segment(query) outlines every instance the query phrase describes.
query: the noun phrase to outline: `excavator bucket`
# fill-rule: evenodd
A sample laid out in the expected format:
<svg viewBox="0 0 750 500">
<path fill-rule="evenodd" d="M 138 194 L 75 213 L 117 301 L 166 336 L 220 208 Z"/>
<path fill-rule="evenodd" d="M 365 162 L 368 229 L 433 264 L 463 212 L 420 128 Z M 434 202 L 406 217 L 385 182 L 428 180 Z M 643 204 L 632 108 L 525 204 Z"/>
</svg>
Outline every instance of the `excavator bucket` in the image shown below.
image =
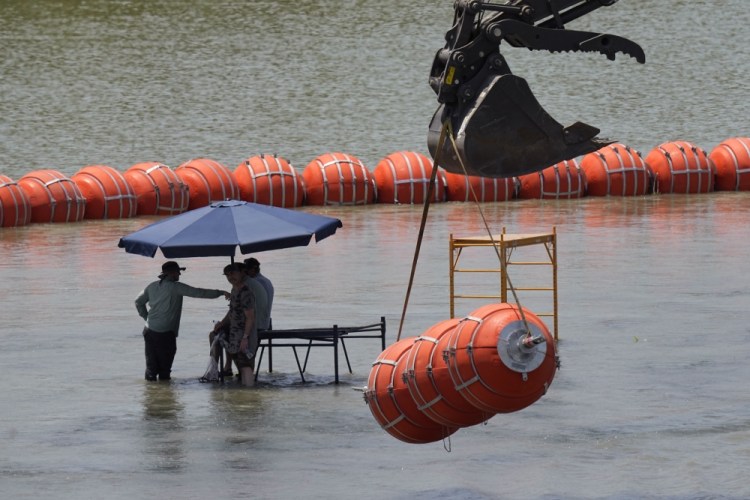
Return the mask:
<svg viewBox="0 0 750 500">
<path fill-rule="evenodd" d="M 556 121 L 541 107 L 523 78 L 513 75 L 499 51 L 502 42 L 514 47 L 553 52 L 596 52 L 613 61 L 617 53 L 627 55 L 645 64 L 645 54 L 638 44 L 619 36 L 586 31 L 569 30 L 564 25 L 601 7 L 614 5 L 618 0 L 455 0 L 454 26 L 445 34 L 446 45 L 436 53 L 428 81 L 440 104 L 428 128 L 428 148 L 436 163 L 451 172 L 486 177 L 511 177 L 542 170 L 559 162 L 598 150 L 611 142 L 595 138 L 599 129 L 581 122 L 565 127 Z M 447 132 L 442 142 L 443 129 Z"/>
<path fill-rule="evenodd" d="M 430 124 L 428 134 L 428 147 L 431 154 L 444 169 L 454 173 L 488 177 L 508 177 L 517 176 L 541 170 L 556 163 L 598 150 L 612 141 L 597 140 L 598 129 L 581 122 L 565 127 L 552 118 L 541 106 L 523 78 L 510 74 L 493 76 L 471 106 L 447 114 L 445 105 L 440 105 Z M 442 128 L 446 119 L 451 121 L 454 142 L 447 134 L 438 150 Z"/>
</svg>

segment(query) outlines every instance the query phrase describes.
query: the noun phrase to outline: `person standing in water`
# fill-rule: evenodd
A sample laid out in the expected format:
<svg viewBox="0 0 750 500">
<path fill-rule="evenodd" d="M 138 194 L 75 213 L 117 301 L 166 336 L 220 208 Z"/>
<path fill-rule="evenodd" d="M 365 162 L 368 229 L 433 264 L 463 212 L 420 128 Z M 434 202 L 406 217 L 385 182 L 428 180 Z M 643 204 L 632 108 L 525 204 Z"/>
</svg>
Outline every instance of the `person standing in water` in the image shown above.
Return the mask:
<svg viewBox="0 0 750 500">
<path fill-rule="evenodd" d="M 247 387 L 255 384 L 254 378 L 255 356 L 258 344 L 256 305 L 256 297 L 247 282 L 244 266 L 238 263 L 233 263 L 226 266 L 223 271 L 232 287 L 229 312 L 222 320 L 217 322 L 209 337 L 209 342 L 212 346 L 215 336 L 221 332 L 220 346 L 213 346 L 214 351 L 211 353 L 216 361 L 219 357 L 218 347 L 222 347 L 231 355 L 239 370 L 242 384 Z"/>
<path fill-rule="evenodd" d="M 146 322 L 143 332 L 146 362 L 145 379 L 150 381 L 161 380 L 170 380 L 172 366 L 176 352 L 176 340 L 179 330 L 183 301 L 183 297 L 206 298 L 230 297 L 229 292 L 217 289 L 198 288 L 179 282 L 181 272 L 187 269 L 174 261 L 167 261 L 162 266 L 162 271 L 157 280 L 147 285 L 134 301 L 138 313 Z"/>
<path fill-rule="evenodd" d="M 246 274 L 245 283 L 251 290 L 255 298 L 255 308 L 254 306 L 256 326 L 257 330 L 266 330 L 270 328 L 270 309 L 266 290 L 259 281 L 249 275 L 247 266 L 243 264 L 238 264 Z M 225 376 L 232 376 L 232 360 L 233 362 L 232 354 L 227 351 L 226 353 L 224 366 L 221 373 Z"/>
</svg>

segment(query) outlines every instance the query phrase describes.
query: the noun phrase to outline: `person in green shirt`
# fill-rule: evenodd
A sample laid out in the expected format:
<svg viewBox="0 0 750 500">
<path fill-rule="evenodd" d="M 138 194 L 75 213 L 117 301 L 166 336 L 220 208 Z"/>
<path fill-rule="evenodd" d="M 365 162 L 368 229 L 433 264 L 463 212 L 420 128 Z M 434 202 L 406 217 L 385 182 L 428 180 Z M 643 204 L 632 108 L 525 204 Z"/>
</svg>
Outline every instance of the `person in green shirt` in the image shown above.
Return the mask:
<svg viewBox="0 0 750 500">
<path fill-rule="evenodd" d="M 193 287 L 179 281 L 181 272 L 187 269 L 174 261 L 168 261 L 162 265 L 162 271 L 158 280 L 148 284 L 135 300 L 135 305 L 138 313 L 146 322 L 143 332 L 146 363 L 145 379 L 150 381 L 170 379 L 171 369 L 176 351 L 176 339 L 178 335 L 182 310 L 183 297 L 204 298 L 217 298 L 222 296 L 229 298 L 229 292 L 217 289 L 207 289 Z"/>
</svg>

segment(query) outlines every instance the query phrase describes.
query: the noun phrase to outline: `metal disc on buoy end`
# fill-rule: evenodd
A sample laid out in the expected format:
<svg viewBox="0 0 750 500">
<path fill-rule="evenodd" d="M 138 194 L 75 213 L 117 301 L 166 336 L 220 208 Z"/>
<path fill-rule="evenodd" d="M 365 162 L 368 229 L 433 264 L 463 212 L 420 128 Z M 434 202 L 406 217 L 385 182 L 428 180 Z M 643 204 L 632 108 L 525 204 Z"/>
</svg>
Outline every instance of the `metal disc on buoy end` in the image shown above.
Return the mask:
<svg viewBox="0 0 750 500">
<path fill-rule="evenodd" d="M 511 370 L 520 373 L 528 373 L 539 368 L 544 361 L 547 351 L 547 342 L 536 343 L 527 347 L 524 343 L 524 339 L 528 337 L 544 339 L 544 335 L 540 328 L 534 323 L 528 323 L 529 331 L 523 321 L 513 321 L 500 331 L 497 346 L 499 356 L 504 365 Z"/>
</svg>

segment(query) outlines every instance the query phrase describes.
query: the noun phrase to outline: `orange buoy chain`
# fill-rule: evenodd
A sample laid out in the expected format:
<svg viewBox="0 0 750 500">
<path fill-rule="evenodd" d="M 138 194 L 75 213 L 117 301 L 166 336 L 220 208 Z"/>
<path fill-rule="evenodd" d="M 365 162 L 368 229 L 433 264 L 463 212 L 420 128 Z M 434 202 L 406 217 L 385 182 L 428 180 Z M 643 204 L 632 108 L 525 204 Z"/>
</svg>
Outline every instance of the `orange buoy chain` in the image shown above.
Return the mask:
<svg viewBox="0 0 750 500">
<path fill-rule="evenodd" d="M 22 188 L 8 177 L 4 175 L 0 174 L 0 227 L 15 227 L 25 225 L 31 223 L 31 211 L 30 200 Z"/>
<path fill-rule="evenodd" d="M 585 189 L 585 176 L 574 158 L 562 161 L 540 171 L 519 176 L 517 196 L 520 199 L 570 199 L 583 197 Z"/>
<path fill-rule="evenodd" d="M 256 203 L 286 208 L 294 208 L 303 205 L 305 193 L 302 177 L 288 160 L 277 155 L 258 154 L 250 157 L 239 164 L 233 172 L 239 186 L 241 199 L 248 202 Z"/>
<path fill-rule="evenodd" d="M 187 211 L 189 202 L 189 195 L 188 187 L 174 171 L 161 162 L 141 162 L 130 167 L 123 175 L 133 189 L 137 200 L 136 215 L 174 215 Z"/>
<path fill-rule="evenodd" d="M 377 189 L 378 203 L 411 204 L 422 204 L 430 188 L 431 176 L 427 169 L 438 163 L 419 153 L 403 151 L 390 154 L 378 163 L 373 171 L 373 175 Z M 443 175 L 438 175 L 432 189 L 431 202 L 440 202 L 445 201 L 447 193 L 446 181 Z"/>
<path fill-rule="evenodd" d="M 304 174 L 278 155 L 258 155 L 245 160 L 233 171 L 210 158 L 195 158 L 174 169 L 158 162 L 144 162 L 134 165 L 123 174 L 128 187 L 113 168 L 106 165 L 90 165 L 70 178 L 58 171 L 49 169 L 33 171 L 24 175 L 15 182 L 10 177 L 0 181 L 0 210 L 3 214 L 0 227 L 14 227 L 31 223 L 76 222 L 85 219 L 129 218 L 135 205 L 135 215 L 172 215 L 229 199 L 241 199 L 251 202 L 289 208 L 317 204 L 338 205 L 382 203 L 399 204 L 422 204 L 431 185 L 430 202 L 456 201 L 497 202 L 519 199 L 565 199 L 595 196 L 640 196 L 663 193 L 687 194 L 717 191 L 750 191 L 750 137 L 732 137 L 716 146 L 710 154 L 686 140 L 663 143 L 644 156 L 636 149 L 620 143 L 611 144 L 584 156 L 578 166 L 575 159 L 566 160 L 537 172 L 516 177 L 490 178 L 445 171 L 437 161 L 415 151 L 396 151 L 382 158 L 372 173 L 352 155 L 329 153 L 319 157 L 350 157 L 334 165 L 327 161 L 331 174 L 325 173 L 325 196 L 315 194 L 321 181 L 305 183 Z M 459 155 L 456 170 L 467 171 Z M 31 221 L 25 220 L 30 207 Z M 427 175 L 427 168 L 433 168 L 432 175 Z"/>
<path fill-rule="evenodd" d="M 306 204 L 311 205 L 325 205 L 352 206 L 372 204 L 375 200 L 376 186 L 373 176 L 360 159 L 355 156 L 343 153 L 328 153 L 317 157 L 306 166 L 302 174 L 305 188 Z"/>
<path fill-rule="evenodd" d="M 715 190 L 734 191 L 746 191 L 750 190 L 750 138 L 744 137 L 738 137 L 725 140 L 712 151 L 709 156 L 715 167 Z"/>
<path fill-rule="evenodd" d="M 713 164 L 708 155 L 704 150 L 687 141 L 674 141 L 661 144 L 652 150 L 647 156 L 645 162 L 652 170 L 654 177 L 654 192 L 687 194 L 712 192 L 714 188 L 714 179 Z"/>
<path fill-rule="evenodd" d="M 442 440 L 445 449 L 450 452 L 450 438 L 458 429 L 484 423 L 498 413 L 511 413 L 530 406 L 545 394 L 553 381 L 559 364 L 554 339 L 542 320 L 530 311 L 526 311 L 527 325 L 521 321 L 522 308 L 506 303 L 493 303 L 478 308 L 462 319 L 449 319 L 437 323 L 420 335 L 399 340 L 384 350 L 373 363 L 364 392 L 364 399 L 377 423 L 390 435 L 406 443 L 425 444 Z M 529 339 L 529 324 L 534 335 Z"/>
<path fill-rule="evenodd" d="M 611 144 L 584 156 L 581 162 L 581 166 L 586 182 L 586 196 L 636 196 L 649 194 L 652 173 L 650 168 L 644 160 L 640 152 L 621 143 Z"/>
</svg>

